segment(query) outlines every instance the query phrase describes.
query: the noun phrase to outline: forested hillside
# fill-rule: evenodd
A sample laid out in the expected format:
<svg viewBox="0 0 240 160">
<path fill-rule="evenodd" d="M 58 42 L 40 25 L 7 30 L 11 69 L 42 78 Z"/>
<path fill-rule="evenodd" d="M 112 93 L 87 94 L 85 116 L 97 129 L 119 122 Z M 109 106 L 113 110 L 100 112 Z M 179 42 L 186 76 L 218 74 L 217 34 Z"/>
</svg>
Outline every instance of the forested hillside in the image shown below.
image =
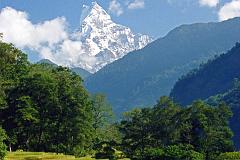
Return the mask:
<svg viewBox="0 0 240 160">
<path fill-rule="evenodd" d="M 152 105 L 157 98 L 162 95 L 168 95 L 170 92 L 174 84 L 180 76 L 188 72 L 199 65 L 199 64 L 213 56 L 224 52 L 229 49 L 238 41 L 240 41 L 240 18 L 235 18 L 230 20 L 217 23 L 201 23 L 189 25 L 183 25 L 171 31 L 166 36 L 155 41 L 147 46 L 143 49 L 135 51 L 131 53 L 119 60 L 107 66 L 95 74 L 89 77 L 86 81 L 86 88 L 92 93 L 96 93 L 98 92 L 105 93 L 114 107 L 115 111 L 120 112 L 125 111 L 132 107 L 141 106 Z"/>
<path fill-rule="evenodd" d="M 197 99 L 205 99 L 216 94 L 223 93 L 227 91 L 232 88 L 234 83 L 234 79 L 240 77 L 240 65 L 239 61 L 240 57 L 240 45 L 238 42 L 235 47 L 234 47 L 225 54 L 223 54 L 213 60 L 211 60 L 207 63 L 200 66 L 199 69 L 196 69 L 184 76 L 176 83 L 170 95 L 175 101 L 179 103 L 184 105 L 189 104 L 193 101 Z"/>
</svg>

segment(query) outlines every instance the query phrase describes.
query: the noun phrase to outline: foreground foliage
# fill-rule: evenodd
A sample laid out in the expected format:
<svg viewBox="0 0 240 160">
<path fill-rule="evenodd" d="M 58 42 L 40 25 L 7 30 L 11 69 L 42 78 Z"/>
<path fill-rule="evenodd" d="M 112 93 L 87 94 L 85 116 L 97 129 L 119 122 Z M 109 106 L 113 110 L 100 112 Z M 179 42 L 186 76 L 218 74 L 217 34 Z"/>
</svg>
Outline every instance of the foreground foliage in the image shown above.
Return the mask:
<svg viewBox="0 0 240 160">
<path fill-rule="evenodd" d="M 221 156 L 229 156 L 226 152 L 233 152 L 232 133 L 228 126 L 228 121 L 232 115 L 231 111 L 225 104 L 217 102 L 216 108 L 201 101 L 197 101 L 185 108 L 175 103 L 167 97 L 161 97 L 157 104 L 151 108 L 136 109 L 132 111 L 125 113 L 123 119 L 118 123 L 114 123 L 113 118 L 112 110 L 104 95 L 100 94 L 90 96 L 83 86 L 81 77 L 72 72 L 68 68 L 62 67 L 53 67 L 47 64 L 30 64 L 27 60 L 26 55 L 11 45 L 0 42 L 0 124 L 4 130 L 0 130 L 0 155 L 2 160 L 5 155 L 7 145 L 9 149 L 14 151 L 19 150 L 38 152 L 52 152 L 78 156 L 93 155 L 97 158 L 101 158 L 114 159 L 128 157 L 132 159 L 151 160 L 159 159 L 168 160 L 201 160 L 205 159 L 210 160 L 214 160 Z M 41 156 L 45 156 L 45 153 L 35 153 Z M 33 154 L 28 159 L 34 159 Z M 21 155 L 19 152 L 13 154 Z"/>
<path fill-rule="evenodd" d="M 223 153 L 218 156 L 217 160 L 236 160 L 240 159 L 240 152 L 226 152 L 228 153 Z"/>
<path fill-rule="evenodd" d="M 123 135 L 123 150 L 126 155 L 134 159 L 183 159 L 205 159 L 215 159 L 218 154 L 226 152 L 233 151 L 233 143 L 231 139 L 233 135 L 228 126 L 228 121 L 232 114 L 229 108 L 223 104 L 221 104 L 217 107 L 210 106 L 201 101 L 194 102 L 190 107 L 183 108 L 174 103 L 168 97 L 162 97 L 158 103 L 152 108 L 137 109 L 130 112 L 126 113 L 123 121 L 121 121 L 120 130 Z"/>
<path fill-rule="evenodd" d="M 97 95 L 92 98 L 85 89 L 82 84 L 83 80 L 76 74 L 72 72 L 67 68 L 62 67 L 58 67 L 46 64 L 30 64 L 27 60 L 27 56 L 13 46 L 0 41 L 0 124 L 7 133 L 8 139 L 4 141 L 9 147 L 9 150 L 16 150 L 20 149 L 26 151 L 54 152 L 82 156 L 92 154 L 95 145 L 103 141 L 107 141 L 112 134 L 117 135 L 117 129 L 111 123 L 112 115 L 111 108 L 103 95 Z"/>
<path fill-rule="evenodd" d="M 5 141 L 7 137 L 5 132 L 0 126 L 0 160 L 3 160 L 6 154 L 7 150 L 7 148 L 5 144 L 4 143 L 4 139 Z"/>
</svg>

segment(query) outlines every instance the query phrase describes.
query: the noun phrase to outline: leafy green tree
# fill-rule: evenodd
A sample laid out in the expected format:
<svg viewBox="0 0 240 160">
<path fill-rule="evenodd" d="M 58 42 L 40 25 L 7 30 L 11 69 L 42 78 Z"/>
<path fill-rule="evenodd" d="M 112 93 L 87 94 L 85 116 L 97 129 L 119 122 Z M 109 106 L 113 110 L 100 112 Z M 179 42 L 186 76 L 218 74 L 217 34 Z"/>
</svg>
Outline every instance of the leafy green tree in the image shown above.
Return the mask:
<svg viewBox="0 0 240 160">
<path fill-rule="evenodd" d="M 225 104 L 221 103 L 216 107 L 210 106 L 200 100 L 185 108 L 183 108 L 174 103 L 167 97 L 161 97 L 159 102 L 152 108 L 138 109 L 125 114 L 125 119 L 121 121 L 120 130 L 123 135 L 123 150 L 130 158 L 143 159 L 204 159 L 205 155 L 207 160 L 211 160 L 216 159 L 217 155 L 221 153 L 228 152 L 233 150 L 232 133 L 228 125 L 228 122 L 232 114 L 229 108 Z"/>
<path fill-rule="evenodd" d="M 121 133 L 124 135 L 122 141 L 122 146 L 124 153 L 128 156 L 132 158 L 137 158 L 144 159 L 145 149 L 151 147 L 151 143 L 150 134 L 151 134 L 150 130 L 151 125 L 150 121 L 151 113 L 151 109 L 145 108 L 143 109 L 136 109 L 130 112 L 125 113 L 123 122 L 121 120 L 120 129 Z"/>
<path fill-rule="evenodd" d="M 152 136 L 154 139 L 154 146 L 167 146 L 173 144 L 177 141 L 178 136 L 178 132 L 175 127 L 175 119 L 174 119 L 177 113 L 178 113 L 181 111 L 180 107 L 167 97 L 161 97 L 157 104 L 153 107 L 152 112 L 153 113 L 151 117 L 152 131 L 151 129 L 152 135 Z"/>
<path fill-rule="evenodd" d="M 26 150 L 41 151 L 58 152 L 70 154 L 82 155 L 91 150 L 92 142 L 92 134 L 93 130 L 92 125 L 92 113 L 91 102 L 88 94 L 82 85 L 82 79 L 78 76 L 70 71 L 66 68 L 58 67 L 60 68 L 54 68 L 44 65 L 32 65 L 30 68 L 29 73 L 19 79 L 18 85 L 10 90 L 7 100 L 8 104 L 7 108 L 3 110 L 3 125 L 11 139 L 8 142 L 15 142 L 12 149 L 16 149 L 20 148 Z"/>
<path fill-rule="evenodd" d="M 114 122 L 114 116 L 113 114 L 111 105 L 107 102 L 106 97 L 102 94 L 94 94 L 92 98 L 92 102 L 93 118 L 93 122 L 94 134 L 95 138 L 93 139 L 94 147 L 95 148 L 101 144 L 103 143 L 107 143 L 111 142 L 120 143 L 120 134 L 116 125 L 112 123 Z"/>
<path fill-rule="evenodd" d="M 6 141 L 7 136 L 4 130 L 0 127 L 0 160 L 4 160 L 4 158 L 7 152 L 7 148 L 5 144 L 4 143 L 5 139 Z"/>
<path fill-rule="evenodd" d="M 107 124 L 112 123 L 113 119 L 113 114 L 111 106 L 107 101 L 105 96 L 102 94 L 97 94 L 93 96 L 92 100 L 93 106 L 92 105 L 93 111 L 93 126 L 96 131 L 99 128 L 103 127 Z"/>
<path fill-rule="evenodd" d="M 228 125 L 228 122 L 232 114 L 230 110 L 227 106 L 223 104 L 219 104 L 219 106 L 215 108 L 201 101 L 196 101 L 189 107 L 183 110 L 179 115 L 180 119 L 176 126 L 180 131 L 180 143 L 190 144 L 194 147 L 196 151 L 206 154 L 206 158 L 209 159 L 216 154 L 223 152 L 232 151 L 233 149 L 233 144 L 231 139 L 233 135 Z"/>
</svg>

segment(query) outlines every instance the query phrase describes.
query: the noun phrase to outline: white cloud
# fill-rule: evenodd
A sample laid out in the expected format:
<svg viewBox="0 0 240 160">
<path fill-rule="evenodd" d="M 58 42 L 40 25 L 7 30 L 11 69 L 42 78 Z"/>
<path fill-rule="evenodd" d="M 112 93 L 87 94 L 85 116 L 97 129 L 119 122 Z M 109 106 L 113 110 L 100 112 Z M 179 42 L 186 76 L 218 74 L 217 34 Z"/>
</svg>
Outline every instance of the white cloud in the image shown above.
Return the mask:
<svg viewBox="0 0 240 160">
<path fill-rule="evenodd" d="M 60 65 L 68 66 L 70 64 L 78 64 L 81 60 L 88 63 L 90 66 L 96 62 L 95 57 L 91 57 L 86 55 L 84 55 L 81 41 L 74 40 L 71 38 L 71 34 L 68 32 L 67 23 L 64 17 L 59 17 L 52 20 L 42 22 L 37 24 L 33 24 L 28 18 L 27 12 L 18 11 L 10 7 L 5 7 L 0 12 L 0 33 L 3 33 L 3 41 L 9 43 L 13 43 L 17 47 L 21 49 L 29 49 L 38 53 L 39 53 L 41 58 L 48 59 Z"/>
<path fill-rule="evenodd" d="M 128 4 L 128 9 L 139 9 L 144 8 L 145 4 L 144 0 L 134 0 L 134 1 Z"/>
<path fill-rule="evenodd" d="M 28 20 L 28 16 L 25 12 L 17 11 L 12 8 L 9 7 L 3 8 L 0 13 L 0 32 L 2 32 L 4 36 L 3 35 L 3 40 L 7 42 L 10 42 L 21 48 L 27 47 L 36 49 L 37 48 L 41 47 L 42 44 L 46 44 L 50 46 L 60 42 L 66 38 L 67 38 L 67 32 L 65 31 L 66 25 L 66 23 L 65 18 L 60 17 L 52 20 L 37 24 L 33 24 Z"/>
<path fill-rule="evenodd" d="M 219 0 L 199 0 L 200 5 L 205 6 L 211 7 L 215 7 L 219 4 Z"/>
<path fill-rule="evenodd" d="M 225 20 L 236 17 L 240 17 L 240 0 L 234 0 L 230 2 L 225 4 L 220 10 L 218 14 L 220 22 L 221 21 Z"/>
<path fill-rule="evenodd" d="M 112 0 L 109 4 L 109 9 L 108 7 L 109 12 L 114 14 L 118 16 L 121 16 L 119 15 L 123 14 L 123 9 L 120 3 L 116 0 Z"/>
</svg>

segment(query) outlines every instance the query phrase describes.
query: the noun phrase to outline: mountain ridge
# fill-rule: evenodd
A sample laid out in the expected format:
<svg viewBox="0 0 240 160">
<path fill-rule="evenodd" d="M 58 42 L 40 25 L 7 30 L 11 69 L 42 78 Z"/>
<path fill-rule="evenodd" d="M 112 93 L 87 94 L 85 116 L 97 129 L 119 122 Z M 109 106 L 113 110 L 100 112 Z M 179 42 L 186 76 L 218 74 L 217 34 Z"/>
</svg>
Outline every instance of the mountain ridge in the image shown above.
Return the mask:
<svg viewBox="0 0 240 160">
<path fill-rule="evenodd" d="M 77 67 L 73 68 L 70 68 L 70 70 L 80 76 L 81 76 L 82 79 L 85 79 L 91 75 L 91 73 L 81 68 Z M 58 67 L 58 65 L 47 59 L 43 59 L 35 63 L 38 64 L 46 64 L 50 65 L 54 67 Z"/>
<path fill-rule="evenodd" d="M 239 35 L 240 33 L 240 18 L 235 18 L 227 21 L 210 23 L 201 23 L 186 25 L 182 25 L 171 31 L 164 37 L 157 40 L 149 44 L 141 50 L 131 52 L 126 56 L 108 65 L 87 79 L 85 83 L 90 92 L 94 93 L 97 92 L 102 92 L 106 94 L 117 111 L 125 111 L 129 109 L 129 107 L 140 106 L 145 106 L 152 105 L 159 96 L 167 95 L 171 92 L 172 87 L 179 77 L 199 65 L 203 62 L 231 48 L 236 42 L 240 41 Z"/>
</svg>

